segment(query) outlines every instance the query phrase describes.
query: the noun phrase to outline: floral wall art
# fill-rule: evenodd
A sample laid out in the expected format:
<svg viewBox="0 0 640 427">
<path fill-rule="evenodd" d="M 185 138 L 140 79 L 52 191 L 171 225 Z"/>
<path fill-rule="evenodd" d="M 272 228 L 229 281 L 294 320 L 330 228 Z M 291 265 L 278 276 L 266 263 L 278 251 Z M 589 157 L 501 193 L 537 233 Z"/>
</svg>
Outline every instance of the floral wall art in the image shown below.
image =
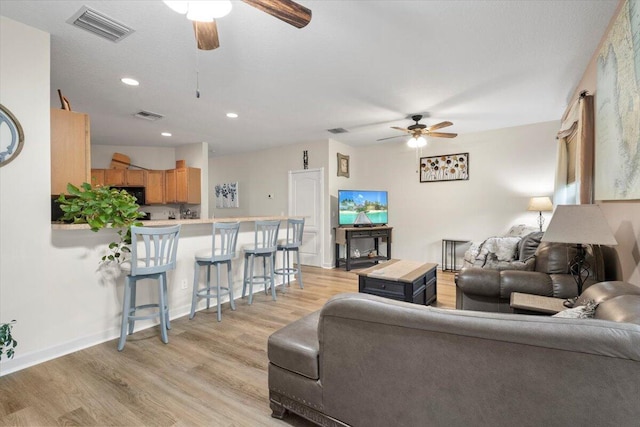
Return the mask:
<svg viewBox="0 0 640 427">
<path fill-rule="evenodd" d="M 230 183 L 216 184 L 215 187 L 215 192 L 216 208 L 239 208 L 238 187 L 238 182 L 234 182 Z"/>
<path fill-rule="evenodd" d="M 469 153 L 457 153 L 459 154 L 442 155 L 430 157 L 420 157 L 420 182 L 430 182 L 460 180 L 469 180 Z"/>
</svg>

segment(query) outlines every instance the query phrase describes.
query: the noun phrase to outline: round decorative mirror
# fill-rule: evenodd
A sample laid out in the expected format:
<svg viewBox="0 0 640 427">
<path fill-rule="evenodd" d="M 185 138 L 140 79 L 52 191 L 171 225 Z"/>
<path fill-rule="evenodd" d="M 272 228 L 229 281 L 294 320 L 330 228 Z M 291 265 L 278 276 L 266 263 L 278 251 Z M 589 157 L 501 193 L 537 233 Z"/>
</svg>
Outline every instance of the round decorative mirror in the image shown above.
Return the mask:
<svg viewBox="0 0 640 427">
<path fill-rule="evenodd" d="M 24 134 L 21 126 L 19 122 L 11 112 L 0 103 L 0 167 L 4 166 L 13 160 L 20 152 L 23 146 L 24 140 Z"/>
</svg>

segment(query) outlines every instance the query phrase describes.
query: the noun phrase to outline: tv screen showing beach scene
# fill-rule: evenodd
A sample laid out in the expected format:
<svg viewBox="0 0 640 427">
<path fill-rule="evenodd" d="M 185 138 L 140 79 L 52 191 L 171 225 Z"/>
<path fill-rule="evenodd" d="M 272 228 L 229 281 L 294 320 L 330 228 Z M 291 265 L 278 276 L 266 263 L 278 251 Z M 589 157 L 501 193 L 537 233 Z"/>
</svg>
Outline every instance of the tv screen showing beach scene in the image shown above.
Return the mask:
<svg viewBox="0 0 640 427">
<path fill-rule="evenodd" d="M 387 191 L 355 190 L 338 190 L 339 216 L 339 225 L 379 225 L 388 223 L 388 208 Z"/>
</svg>

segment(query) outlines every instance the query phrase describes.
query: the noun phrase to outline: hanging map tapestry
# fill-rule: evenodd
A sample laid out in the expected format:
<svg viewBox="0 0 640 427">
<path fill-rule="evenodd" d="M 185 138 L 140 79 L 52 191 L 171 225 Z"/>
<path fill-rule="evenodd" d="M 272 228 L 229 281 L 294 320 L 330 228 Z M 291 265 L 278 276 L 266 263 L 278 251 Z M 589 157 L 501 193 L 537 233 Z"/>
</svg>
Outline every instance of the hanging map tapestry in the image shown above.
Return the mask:
<svg viewBox="0 0 640 427">
<path fill-rule="evenodd" d="M 640 0 L 626 0 L 599 53 L 597 60 L 597 87 L 595 96 L 596 106 L 595 192 L 595 200 L 625 200 L 640 199 Z"/>
</svg>

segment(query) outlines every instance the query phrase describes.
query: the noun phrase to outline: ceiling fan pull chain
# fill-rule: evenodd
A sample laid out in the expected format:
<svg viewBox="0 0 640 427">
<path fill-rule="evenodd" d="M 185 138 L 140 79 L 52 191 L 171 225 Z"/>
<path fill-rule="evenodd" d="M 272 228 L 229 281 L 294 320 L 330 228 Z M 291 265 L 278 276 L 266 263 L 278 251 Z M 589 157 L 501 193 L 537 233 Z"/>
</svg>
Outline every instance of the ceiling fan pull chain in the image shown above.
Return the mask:
<svg viewBox="0 0 640 427">
<path fill-rule="evenodd" d="M 200 98 L 199 83 L 199 65 L 198 50 L 196 50 L 196 98 L 198 99 Z"/>
</svg>

